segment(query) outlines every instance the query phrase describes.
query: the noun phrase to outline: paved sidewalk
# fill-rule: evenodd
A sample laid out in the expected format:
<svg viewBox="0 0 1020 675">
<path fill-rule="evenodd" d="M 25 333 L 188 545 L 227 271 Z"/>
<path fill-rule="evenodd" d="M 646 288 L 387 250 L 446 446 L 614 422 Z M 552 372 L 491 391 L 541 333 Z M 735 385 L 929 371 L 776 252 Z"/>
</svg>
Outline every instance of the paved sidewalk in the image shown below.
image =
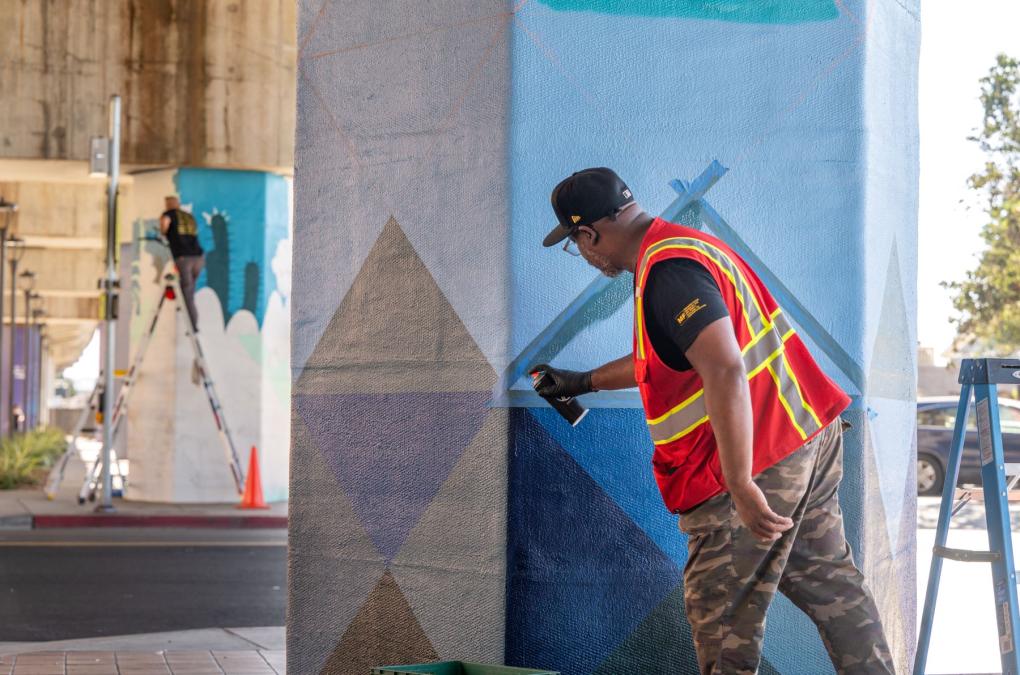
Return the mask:
<svg viewBox="0 0 1020 675">
<path fill-rule="evenodd" d="M 219 504 L 165 504 L 128 501 L 120 498 L 113 498 L 116 514 L 97 514 L 92 503 L 78 504 L 78 492 L 85 473 L 85 463 L 74 457 L 69 463 L 65 479 L 53 500 L 48 500 L 41 487 L 26 488 L 13 490 L 0 490 L 0 530 L 20 530 L 48 528 L 100 527 L 104 526 L 123 527 L 230 528 L 287 528 L 287 502 L 270 504 L 268 509 L 238 510 L 235 503 Z"/>
<path fill-rule="evenodd" d="M 986 564 L 965 563 L 948 560 L 944 564 L 931 639 L 926 672 L 932 674 L 967 674 L 1000 672 L 1001 664 L 999 655 L 995 609 L 990 567 Z M 939 497 L 918 497 L 917 564 L 917 614 L 919 627 L 929 573 L 940 501 Z M 988 540 L 985 528 L 983 504 L 969 504 L 953 520 L 948 539 L 948 546 L 974 550 L 988 550 Z M 1011 518 L 1014 524 L 1013 551 L 1020 553 L 1020 504 L 1011 504 Z"/>
<path fill-rule="evenodd" d="M 42 652 L 0 657 L 0 675 L 248 675 L 281 675 L 285 673 L 285 657 L 282 652 L 240 651 L 205 651 L 127 652 Z"/>
<path fill-rule="evenodd" d="M 286 671 L 284 645 L 285 627 L 209 629 L 50 642 L 24 643 L 0 643 L 0 675 L 209 675 L 225 673 L 229 675 L 283 675 Z"/>
</svg>

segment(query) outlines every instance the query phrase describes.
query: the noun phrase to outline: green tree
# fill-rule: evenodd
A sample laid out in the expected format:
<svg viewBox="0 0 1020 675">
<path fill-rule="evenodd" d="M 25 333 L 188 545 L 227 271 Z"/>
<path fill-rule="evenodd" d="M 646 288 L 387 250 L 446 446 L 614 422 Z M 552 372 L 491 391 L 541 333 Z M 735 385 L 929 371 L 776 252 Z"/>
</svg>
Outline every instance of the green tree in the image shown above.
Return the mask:
<svg viewBox="0 0 1020 675">
<path fill-rule="evenodd" d="M 981 233 L 986 246 L 975 269 L 968 273 L 964 281 L 944 284 L 953 291 L 953 303 L 960 316 L 956 320 L 960 341 L 967 343 L 976 341 L 992 345 L 997 351 L 1008 352 L 1020 348 L 1020 94 L 1020 62 L 1001 53 L 988 75 L 980 80 L 981 100 L 984 110 L 983 125 L 971 140 L 976 141 L 987 156 L 983 170 L 971 176 L 968 183 L 971 188 L 982 193 L 987 221 Z"/>
</svg>

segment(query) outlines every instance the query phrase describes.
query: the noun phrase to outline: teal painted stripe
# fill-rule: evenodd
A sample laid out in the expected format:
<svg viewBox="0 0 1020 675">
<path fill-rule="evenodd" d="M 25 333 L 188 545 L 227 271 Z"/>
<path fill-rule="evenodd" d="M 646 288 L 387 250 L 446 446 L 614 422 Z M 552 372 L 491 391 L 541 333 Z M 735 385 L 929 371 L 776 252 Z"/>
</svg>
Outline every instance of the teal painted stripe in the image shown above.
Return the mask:
<svg viewBox="0 0 1020 675">
<path fill-rule="evenodd" d="M 538 0 L 543 4 L 557 11 L 581 11 L 615 15 L 666 18 L 683 18 L 759 24 L 792 24 L 836 20 L 840 14 L 834 0 L 609 0 Z"/>
</svg>

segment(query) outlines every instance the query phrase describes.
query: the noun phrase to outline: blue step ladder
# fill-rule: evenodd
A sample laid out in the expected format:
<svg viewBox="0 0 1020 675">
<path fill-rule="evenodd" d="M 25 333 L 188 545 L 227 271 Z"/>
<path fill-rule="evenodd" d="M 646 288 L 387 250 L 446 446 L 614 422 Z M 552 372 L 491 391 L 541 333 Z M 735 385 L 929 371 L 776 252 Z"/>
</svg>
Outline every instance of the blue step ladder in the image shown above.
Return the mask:
<svg viewBox="0 0 1020 675">
<path fill-rule="evenodd" d="M 1017 651 L 1020 640 L 1020 621 L 1007 494 L 1020 478 L 1020 465 L 1006 465 L 1004 461 L 997 395 L 997 384 L 1020 384 L 1020 359 L 965 359 L 962 363 L 959 378 L 961 389 L 948 465 L 945 472 L 945 478 L 914 668 L 914 675 L 922 675 L 925 669 L 943 560 L 991 563 L 1002 672 L 1007 675 L 1020 675 L 1020 656 Z M 981 471 L 989 551 L 973 551 L 946 547 L 951 517 L 969 502 L 971 494 L 965 491 L 958 503 L 954 502 L 972 395 L 974 399 L 982 467 Z M 1007 472 L 1014 477 L 1007 484 Z"/>
</svg>

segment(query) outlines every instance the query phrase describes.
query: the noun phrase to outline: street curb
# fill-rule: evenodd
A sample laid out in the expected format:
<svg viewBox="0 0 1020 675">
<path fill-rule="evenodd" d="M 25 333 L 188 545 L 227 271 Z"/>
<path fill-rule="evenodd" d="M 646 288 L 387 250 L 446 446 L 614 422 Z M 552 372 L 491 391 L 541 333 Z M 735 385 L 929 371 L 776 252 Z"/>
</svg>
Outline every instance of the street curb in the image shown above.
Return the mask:
<svg viewBox="0 0 1020 675">
<path fill-rule="evenodd" d="M 133 515 L 99 514 L 65 515 L 32 515 L 31 529 L 35 529 L 112 527 L 234 529 L 287 529 L 288 516 L 199 516 L 177 515 Z"/>
<path fill-rule="evenodd" d="M 32 529 L 32 515 L 27 513 L 18 515 L 4 516 L 0 516 L 0 531 L 19 531 Z"/>
</svg>

